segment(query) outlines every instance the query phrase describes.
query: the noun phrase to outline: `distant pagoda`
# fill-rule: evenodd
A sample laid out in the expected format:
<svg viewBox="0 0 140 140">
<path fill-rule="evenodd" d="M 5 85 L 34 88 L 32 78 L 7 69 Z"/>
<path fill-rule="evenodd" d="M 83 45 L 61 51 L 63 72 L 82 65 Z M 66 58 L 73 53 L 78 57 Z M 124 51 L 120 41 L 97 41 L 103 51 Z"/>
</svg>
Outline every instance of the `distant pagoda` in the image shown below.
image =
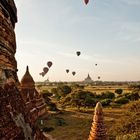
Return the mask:
<svg viewBox="0 0 140 140">
<path fill-rule="evenodd" d="M 88 140 L 109 140 L 107 134 L 106 129 L 104 124 L 104 120 L 102 108 L 102 105 L 99 101 L 96 105 L 94 114 L 93 121 L 91 128 L 91 129 Z"/>
<path fill-rule="evenodd" d="M 88 75 L 86 79 L 85 77 L 84 83 L 92 83 L 93 81 L 89 74 Z"/>
</svg>

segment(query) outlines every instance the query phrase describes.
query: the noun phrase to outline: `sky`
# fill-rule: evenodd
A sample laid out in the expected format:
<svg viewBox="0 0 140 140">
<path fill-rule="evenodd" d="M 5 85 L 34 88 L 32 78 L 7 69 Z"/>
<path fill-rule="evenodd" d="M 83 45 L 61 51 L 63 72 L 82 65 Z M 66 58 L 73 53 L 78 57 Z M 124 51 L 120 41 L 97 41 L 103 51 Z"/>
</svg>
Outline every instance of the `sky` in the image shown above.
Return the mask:
<svg viewBox="0 0 140 140">
<path fill-rule="evenodd" d="M 29 70 L 35 81 L 43 81 L 49 78 L 50 81 L 80 81 L 87 77 L 88 73 L 89 73 L 92 79 L 96 81 L 99 75 L 103 81 L 136 81 L 140 80 L 140 15 L 139 17 L 140 9 L 140 0 L 89 0 L 89 4 L 85 5 L 83 0 L 15 0 L 18 12 L 18 22 L 15 29 L 16 34 L 17 48 L 16 57 L 18 65 L 18 74 L 20 81 L 25 72 L 27 64 L 29 66 Z M 38 74 L 43 71 L 43 67 L 47 67 L 47 62 L 52 60 L 53 64 L 48 73 L 43 77 Z M 81 51 L 81 55 L 77 56 L 75 51 Z M 71 70 L 67 75 L 66 69 Z M 75 76 L 72 75 L 72 71 L 76 72 Z M 94 66 L 97 62 L 98 66 Z"/>
</svg>

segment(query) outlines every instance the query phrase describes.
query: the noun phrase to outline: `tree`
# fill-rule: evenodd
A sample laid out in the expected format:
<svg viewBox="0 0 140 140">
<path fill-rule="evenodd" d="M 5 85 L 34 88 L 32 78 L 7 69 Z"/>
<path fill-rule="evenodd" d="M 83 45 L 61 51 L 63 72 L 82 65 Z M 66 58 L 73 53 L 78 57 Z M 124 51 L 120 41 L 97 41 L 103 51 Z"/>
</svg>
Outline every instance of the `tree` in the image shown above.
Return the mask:
<svg viewBox="0 0 140 140">
<path fill-rule="evenodd" d="M 121 93 L 122 95 L 123 90 L 121 89 L 116 89 L 115 92 L 116 93 L 120 95 Z"/>
<path fill-rule="evenodd" d="M 65 96 L 70 93 L 71 93 L 72 90 L 70 86 L 65 85 L 61 85 L 63 86 L 58 87 L 59 93 L 60 91 L 59 95 L 61 96 Z"/>
<path fill-rule="evenodd" d="M 104 99 L 111 99 L 115 98 L 115 94 L 113 92 L 107 91 L 106 92 L 102 92 L 100 96 L 99 97 L 99 98 Z"/>
</svg>

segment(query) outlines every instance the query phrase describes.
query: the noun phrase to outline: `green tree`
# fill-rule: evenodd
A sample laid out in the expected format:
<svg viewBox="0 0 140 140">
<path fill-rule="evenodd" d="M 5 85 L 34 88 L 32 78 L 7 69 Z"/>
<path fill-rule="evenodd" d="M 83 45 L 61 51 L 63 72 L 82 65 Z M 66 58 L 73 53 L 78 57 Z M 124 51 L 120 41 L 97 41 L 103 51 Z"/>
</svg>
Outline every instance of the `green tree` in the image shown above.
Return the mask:
<svg viewBox="0 0 140 140">
<path fill-rule="evenodd" d="M 58 87 L 59 95 L 61 96 L 65 96 L 70 93 L 71 93 L 72 90 L 70 86 L 65 85 L 61 85 L 63 86 Z"/>
<path fill-rule="evenodd" d="M 115 98 L 115 94 L 113 92 L 107 91 L 106 92 L 102 92 L 100 96 L 99 94 L 99 98 L 104 99 L 111 99 Z"/>
<path fill-rule="evenodd" d="M 122 95 L 123 90 L 121 89 L 116 89 L 115 92 L 116 93 L 120 95 L 121 93 Z"/>
</svg>

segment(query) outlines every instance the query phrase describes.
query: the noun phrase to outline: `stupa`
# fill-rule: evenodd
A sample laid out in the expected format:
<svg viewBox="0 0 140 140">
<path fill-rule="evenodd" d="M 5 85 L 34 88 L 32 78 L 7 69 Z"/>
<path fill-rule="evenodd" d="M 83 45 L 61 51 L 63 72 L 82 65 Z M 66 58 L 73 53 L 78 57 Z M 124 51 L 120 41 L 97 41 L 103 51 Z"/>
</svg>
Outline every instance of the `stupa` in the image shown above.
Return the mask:
<svg viewBox="0 0 140 140">
<path fill-rule="evenodd" d="M 106 129 L 104 123 L 104 118 L 103 114 L 102 105 L 99 101 L 96 105 L 94 114 L 93 121 L 91 128 L 90 134 L 88 140 L 109 140 L 108 138 Z"/>
<path fill-rule="evenodd" d="M 86 79 L 85 77 L 84 83 L 92 83 L 93 81 L 89 74 L 88 75 Z"/>
<path fill-rule="evenodd" d="M 46 113 L 47 109 L 46 111 L 46 105 L 43 98 L 38 92 L 35 87 L 35 83 L 32 76 L 31 75 L 29 71 L 29 67 L 27 65 L 26 71 L 21 81 L 20 92 L 21 95 L 23 99 L 25 104 L 26 104 L 27 109 L 31 111 L 30 112 L 34 121 L 39 117 Z"/>
</svg>

